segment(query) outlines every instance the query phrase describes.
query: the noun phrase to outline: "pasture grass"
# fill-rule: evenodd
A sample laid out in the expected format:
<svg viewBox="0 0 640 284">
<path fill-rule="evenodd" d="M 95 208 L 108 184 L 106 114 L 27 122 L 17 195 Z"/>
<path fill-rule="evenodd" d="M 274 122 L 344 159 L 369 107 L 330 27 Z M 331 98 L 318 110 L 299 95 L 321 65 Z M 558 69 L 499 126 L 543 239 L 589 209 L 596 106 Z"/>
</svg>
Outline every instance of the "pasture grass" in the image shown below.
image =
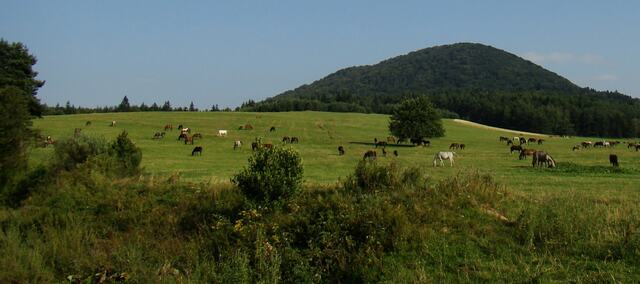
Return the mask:
<svg viewBox="0 0 640 284">
<path fill-rule="evenodd" d="M 305 181 L 309 184 L 332 184 L 349 174 L 353 167 L 367 150 L 373 149 L 373 139 L 386 140 L 388 133 L 388 116 L 372 114 L 305 112 L 271 113 L 183 112 L 144 112 L 140 113 L 119 113 L 48 116 L 34 121 L 34 127 L 41 130 L 43 135 L 50 135 L 57 139 L 72 136 L 75 127 L 82 128 L 82 134 L 113 139 L 123 130 L 129 131 L 129 136 L 143 151 L 143 166 L 148 174 L 162 178 L 175 174 L 185 181 L 228 182 L 231 176 L 244 166 L 251 152 L 250 142 L 260 136 L 264 143 L 280 144 L 283 136 L 299 136 L 300 144 L 287 144 L 302 155 L 305 173 Z M 506 145 L 497 141 L 499 136 L 513 137 L 517 134 L 474 127 L 445 119 L 446 137 L 431 139 L 431 147 L 414 147 L 407 145 L 391 145 L 386 149 L 390 154 L 383 158 L 378 148 L 378 160 L 382 163 L 396 162 L 401 166 L 417 166 L 434 180 L 454 175 L 460 171 L 477 171 L 490 174 L 499 182 L 517 190 L 533 192 L 555 191 L 565 189 L 592 189 L 605 190 L 613 188 L 635 194 L 640 186 L 640 152 L 629 150 L 622 144 L 614 148 L 571 151 L 572 146 L 584 140 L 598 141 L 602 139 L 578 137 L 566 138 L 544 136 L 545 144 L 526 146 L 550 153 L 560 164 L 557 171 L 531 168 L 530 160 L 519 160 L 516 153 L 510 154 Z M 456 150 L 458 155 L 455 167 L 432 167 L 433 157 L 437 151 L 446 150 L 452 142 L 466 143 L 466 150 Z M 195 142 L 195 146 L 201 146 L 205 149 L 201 157 L 190 157 L 192 146 L 177 141 L 179 123 L 191 128 L 195 132 L 203 133 L 204 138 Z M 32 150 L 30 155 L 32 163 L 41 163 L 51 156 L 52 148 L 37 148 Z M 165 124 L 172 124 L 174 128 L 163 140 L 152 140 L 153 134 L 160 131 Z M 604 170 L 609 166 L 608 157 L 612 153 L 618 155 L 621 167 L 608 173 Z M 233 151 L 234 140 L 241 140 L 244 144 L 243 148 Z M 228 137 L 215 137 L 219 129 L 229 130 Z M 339 156 L 336 149 L 341 145 L 345 147 L 347 155 Z M 238 126 L 252 124 L 254 130 L 238 130 Z M 395 150 L 399 151 L 399 158 L 389 155 Z M 117 127 L 108 127 L 112 120 L 117 121 Z M 268 132 L 271 126 L 276 126 L 276 132 Z M 85 121 L 92 121 L 91 126 L 85 126 Z M 562 169 L 565 165 L 574 170 Z M 568 175 L 569 171 L 574 172 L 575 176 Z"/>
<path fill-rule="evenodd" d="M 515 134 L 477 128 L 445 119 L 446 137 L 431 140 L 432 147 L 390 146 L 386 149 L 400 151 L 400 157 L 379 157 L 374 164 L 362 163 L 362 153 L 372 148 L 373 137 L 386 138 L 387 116 L 379 115 L 306 112 L 290 113 L 130 113 L 53 116 L 33 121 L 37 128 L 56 139 L 71 136 L 75 127 L 81 127 L 84 134 L 113 140 L 124 129 L 142 150 L 145 174 L 134 178 L 114 179 L 94 168 L 82 166 L 62 173 L 49 183 L 32 183 L 36 187 L 18 208 L 0 207 L 0 267 L 0 283 L 45 282 L 97 282 L 103 277 L 124 276 L 134 282 L 202 282 L 213 283 L 286 282 L 290 283 L 353 282 L 423 283 L 434 282 L 617 282 L 636 283 L 640 281 L 640 154 L 625 147 L 571 151 L 571 146 L 589 138 L 544 137 L 545 145 L 531 147 L 549 152 L 558 162 L 557 169 L 531 168 L 531 160 L 518 160 L 498 138 Z M 251 153 L 250 146 L 234 152 L 231 141 L 239 139 L 246 143 L 259 136 L 266 142 L 277 143 L 284 135 L 300 137 L 300 144 L 289 145 L 302 155 L 306 183 L 302 192 L 278 208 L 255 207 L 228 179 L 242 169 Z M 184 124 L 205 136 L 195 144 L 204 147 L 203 157 L 190 157 L 191 147 L 177 142 L 176 129 L 163 140 L 150 139 L 165 123 Z M 446 150 L 451 142 L 465 143 L 468 148 L 459 152 L 455 167 L 432 167 L 432 157 L 438 150 Z M 30 153 L 32 167 L 52 159 L 52 149 L 34 148 Z M 608 154 L 617 153 L 621 166 L 618 170 L 608 166 Z M 254 131 L 238 131 L 237 126 L 252 123 Z M 218 129 L 228 129 L 229 137 L 214 137 Z M 337 156 L 337 145 L 344 145 L 347 155 Z M 119 125 L 114 128 L 107 126 L 114 119 Z M 275 133 L 268 132 L 270 126 L 278 127 Z"/>
</svg>

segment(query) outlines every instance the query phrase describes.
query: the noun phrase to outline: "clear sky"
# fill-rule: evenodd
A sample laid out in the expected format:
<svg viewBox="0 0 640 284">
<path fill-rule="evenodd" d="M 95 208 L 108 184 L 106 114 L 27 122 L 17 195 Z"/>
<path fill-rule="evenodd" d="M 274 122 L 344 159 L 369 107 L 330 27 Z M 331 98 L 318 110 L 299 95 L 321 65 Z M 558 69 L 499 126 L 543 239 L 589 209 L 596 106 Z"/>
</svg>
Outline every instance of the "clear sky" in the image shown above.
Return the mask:
<svg viewBox="0 0 640 284">
<path fill-rule="evenodd" d="M 3 0 L 0 6 L 0 37 L 11 42 L 22 41 L 39 60 L 35 68 L 47 83 L 39 92 L 40 99 L 47 104 L 70 102 L 81 106 L 116 105 L 126 94 L 134 104 L 171 101 L 172 105 L 187 106 L 191 100 L 201 109 L 215 104 L 234 107 L 249 99 L 259 100 L 316 80 L 344 67 L 376 63 L 387 58 L 431 46 L 460 42 L 476 42 L 491 45 L 527 58 L 581 85 L 601 90 L 616 90 L 640 98 L 640 1 L 327 1 L 57 1 Z"/>
</svg>

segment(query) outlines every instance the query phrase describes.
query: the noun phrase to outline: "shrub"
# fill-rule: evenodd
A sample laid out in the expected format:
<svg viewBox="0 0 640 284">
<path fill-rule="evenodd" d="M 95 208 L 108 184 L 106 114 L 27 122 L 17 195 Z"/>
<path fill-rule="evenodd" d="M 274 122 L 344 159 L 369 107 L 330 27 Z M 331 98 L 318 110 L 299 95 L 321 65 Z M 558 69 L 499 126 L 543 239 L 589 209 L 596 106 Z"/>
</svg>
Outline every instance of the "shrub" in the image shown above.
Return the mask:
<svg viewBox="0 0 640 284">
<path fill-rule="evenodd" d="M 419 168 L 411 168 L 405 169 L 399 168 L 397 164 L 393 162 L 387 165 L 380 165 L 376 162 L 363 160 L 358 163 L 353 174 L 348 177 L 344 184 L 344 188 L 351 190 L 358 190 L 364 192 L 371 192 L 388 189 L 397 189 L 411 187 L 419 187 L 425 184 L 426 178 L 421 172 Z"/>
<path fill-rule="evenodd" d="M 301 188 L 303 172 L 302 162 L 298 153 L 291 149 L 279 148 L 277 147 L 272 149 L 262 149 L 256 152 L 249 159 L 248 166 L 232 178 L 232 182 L 237 185 L 248 198 L 255 201 L 268 203 L 282 201 L 296 194 Z"/>
<path fill-rule="evenodd" d="M 53 163 L 55 168 L 59 170 L 66 170 L 68 171 L 74 169 L 77 165 L 85 162 L 92 156 L 98 155 L 107 152 L 107 147 L 106 142 L 102 139 L 84 136 L 80 136 L 60 141 L 55 145 L 54 159 Z"/>
<path fill-rule="evenodd" d="M 122 176 L 127 176 L 134 175 L 140 172 L 139 168 L 142 158 L 142 151 L 127 137 L 128 135 L 126 131 L 123 131 L 117 138 L 117 139 L 110 144 L 109 155 L 115 158 L 119 162 L 117 169 Z"/>
</svg>

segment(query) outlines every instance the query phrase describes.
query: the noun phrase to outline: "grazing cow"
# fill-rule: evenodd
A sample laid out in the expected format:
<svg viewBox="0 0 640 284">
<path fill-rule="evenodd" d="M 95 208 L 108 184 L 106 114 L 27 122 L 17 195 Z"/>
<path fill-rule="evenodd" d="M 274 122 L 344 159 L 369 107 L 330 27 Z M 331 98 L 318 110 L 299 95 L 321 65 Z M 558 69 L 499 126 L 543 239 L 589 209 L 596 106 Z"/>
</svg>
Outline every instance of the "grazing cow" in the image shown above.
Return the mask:
<svg viewBox="0 0 640 284">
<path fill-rule="evenodd" d="M 90 126 L 91 125 L 91 121 L 86 121 L 85 126 Z"/>
<path fill-rule="evenodd" d="M 242 146 L 242 142 L 240 140 L 236 140 L 235 142 L 234 140 L 233 149 L 236 150 L 238 148 Z"/>
<path fill-rule="evenodd" d="M 217 136 L 222 137 L 226 137 L 227 135 L 227 130 L 218 130 Z"/>
<path fill-rule="evenodd" d="M 282 142 L 286 144 L 286 143 L 290 143 L 291 141 L 290 137 L 286 136 L 285 135 L 282 139 Z"/>
<path fill-rule="evenodd" d="M 609 156 L 609 160 L 612 166 L 615 167 L 619 167 L 618 158 L 618 156 L 614 154 L 610 154 Z"/>
<path fill-rule="evenodd" d="M 111 122 L 110 127 L 116 127 L 116 121 L 115 120 Z"/>
<path fill-rule="evenodd" d="M 572 149 L 572 151 L 579 150 L 581 149 L 581 145 L 579 144 L 577 145 L 575 145 Z"/>
<path fill-rule="evenodd" d="M 435 166 L 436 168 L 438 160 L 440 162 L 441 166 L 444 166 L 444 160 L 449 160 L 450 162 L 450 166 L 453 167 L 454 163 L 454 156 L 457 154 L 454 152 L 445 152 L 441 151 L 437 153 L 436 153 L 434 157 L 433 164 L 434 168 Z"/>
<path fill-rule="evenodd" d="M 542 164 L 546 164 L 549 168 L 553 168 L 557 165 L 555 161 L 551 156 L 546 153 L 542 151 L 536 151 L 532 156 L 532 166 L 535 167 L 537 166 L 541 168 Z"/>
<path fill-rule="evenodd" d="M 396 158 L 397 157 L 399 156 L 398 152 L 399 151 L 395 150 L 394 149 L 393 154 Z"/>
<path fill-rule="evenodd" d="M 504 136 L 500 136 L 499 139 L 500 142 L 510 141 L 510 140 L 509 138 Z"/>
<path fill-rule="evenodd" d="M 172 124 L 167 124 L 164 126 L 164 130 L 166 131 L 169 130 L 173 130 L 173 128 Z"/>
<path fill-rule="evenodd" d="M 203 137 L 201 133 L 195 133 L 194 135 L 193 133 L 193 138 L 203 139 L 201 138 Z"/>
<path fill-rule="evenodd" d="M 181 133 L 178 137 L 178 142 L 179 140 L 183 140 L 184 139 L 185 141 L 188 136 L 186 133 Z"/>
<path fill-rule="evenodd" d="M 291 137 L 290 142 L 290 143 L 294 144 L 295 143 L 297 144 L 299 141 L 300 140 L 296 137 Z"/>
<path fill-rule="evenodd" d="M 339 146 L 338 149 L 339 154 L 340 156 L 345 155 L 345 151 L 343 146 Z"/>
<path fill-rule="evenodd" d="M 375 160 L 377 156 L 377 154 L 375 150 L 369 150 L 366 152 L 365 153 L 363 157 L 363 160 Z"/>
<path fill-rule="evenodd" d="M 203 146 L 196 146 L 192 151 L 191 155 L 194 156 L 197 154 L 202 155 L 203 148 L 201 147 Z"/>
<path fill-rule="evenodd" d="M 252 151 L 257 151 L 255 150 L 259 149 L 259 145 L 261 145 L 257 142 L 252 142 Z"/>
<path fill-rule="evenodd" d="M 82 129 L 80 128 L 75 128 L 74 131 L 74 136 L 79 136 L 81 132 Z"/>
<path fill-rule="evenodd" d="M 513 145 L 510 147 L 510 151 L 511 155 L 514 151 L 518 151 L 518 152 L 523 150 L 523 148 L 519 145 Z"/>
<path fill-rule="evenodd" d="M 452 143 L 449 147 L 450 151 L 452 149 L 458 149 L 460 148 L 460 144 L 458 143 Z"/>
<path fill-rule="evenodd" d="M 538 139 L 537 143 L 539 144 L 537 145 L 542 145 L 545 140 L 543 139 Z"/>
<path fill-rule="evenodd" d="M 193 136 L 189 136 L 185 134 L 186 137 L 184 139 L 184 143 L 185 145 L 189 144 L 193 145 L 194 143 L 194 138 Z"/>
<path fill-rule="evenodd" d="M 388 136 L 387 138 L 387 142 L 390 143 L 396 143 L 396 138 L 392 136 Z"/>
<path fill-rule="evenodd" d="M 273 144 L 267 143 L 266 144 L 262 144 L 262 147 L 266 149 L 273 149 Z"/>
<path fill-rule="evenodd" d="M 275 132 L 276 131 L 276 127 L 274 126 L 272 126 L 269 131 L 271 132 Z"/>
<path fill-rule="evenodd" d="M 520 151 L 519 160 L 527 159 L 526 158 L 526 156 L 531 156 L 537 151 L 533 149 L 524 149 Z"/>
</svg>

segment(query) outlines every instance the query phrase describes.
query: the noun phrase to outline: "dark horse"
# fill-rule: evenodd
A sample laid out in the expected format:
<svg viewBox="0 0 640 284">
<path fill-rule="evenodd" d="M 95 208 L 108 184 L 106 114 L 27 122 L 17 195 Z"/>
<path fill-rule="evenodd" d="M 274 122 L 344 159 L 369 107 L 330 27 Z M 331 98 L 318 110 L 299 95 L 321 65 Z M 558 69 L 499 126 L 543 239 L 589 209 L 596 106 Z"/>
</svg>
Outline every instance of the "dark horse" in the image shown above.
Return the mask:
<svg viewBox="0 0 640 284">
<path fill-rule="evenodd" d="M 513 153 L 514 151 L 518 151 L 518 152 L 523 150 L 523 148 L 519 145 L 512 145 L 510 148 L 510 153 Z"/>
<path fill-rule="evenodd" d="M 197 154 L 202 155 L 203 148 L 201 147 L 203 146 L 197 146 L 192 150 L 192 154 L 190 155 L 195 156 Z"/>
<path fill-rule="evenodd" d="M 343 146 L 339 146 L 338 149 L 339 155 L 341 156 L 345 154 L 345 151 Z"/>
<path fill-rule="evenodd" d="M 618 156 L 614 154 L 610 154 L 609 159 L 610 162 L 613 167 L 619 167 L 618 158 Z"/>
<path fill-rule="evenodd" d="M 365 153 L 363 157 L 363 160 L 367 160 L 367 159 L 371 160 L 375 160 L 377 155 L 375 150 L 369 150 L 366 152 Z"/>
</svg>

